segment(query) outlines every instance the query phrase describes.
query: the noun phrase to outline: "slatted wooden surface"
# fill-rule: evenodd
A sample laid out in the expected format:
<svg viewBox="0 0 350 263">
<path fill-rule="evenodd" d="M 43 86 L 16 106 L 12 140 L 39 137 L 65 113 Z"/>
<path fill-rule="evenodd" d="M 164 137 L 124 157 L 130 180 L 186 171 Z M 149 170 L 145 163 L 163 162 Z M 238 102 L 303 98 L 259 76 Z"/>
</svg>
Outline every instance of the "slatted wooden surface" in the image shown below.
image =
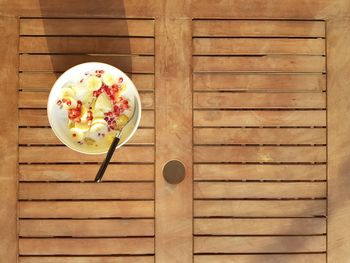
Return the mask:
<svg viewBox="0 0 350 263">
<path fill-rule="evenodd" d="M 41 262 L 123 262 L 148 263 L 154 261 L 154 188 L 154 136 L 154 19 L 62 19 L 22 18 L 20 22 L 19 55 L 19 185 L 18 193 L 19 243 L 20 263 Z M 62 72 L 74 65 L 88 61 L 107 62 L 127 72 L 140 90 L 143 110 L 141 126 L 131 141 L 122 149 L 116 153 L 101 184 L 96 184 L 92 181 L 104 156 L 88 156 L 71 151 L 56 138 L 49 126 L 46 114 L 46 106 L 48 94 L 53 83 Z"/>
<path fill-rule="evenodd" d="M 235 262 L 243 263 L 258 262 L 304 262 L 317 263 L 326 262 L 326 240 L 327 158 L 326 89 L 325 23 L 321 21 L 236 20 L 194 19 L 192 23 L 193 33 L 193 77 L 194 201 L 194 263 Z"/>
</svg>

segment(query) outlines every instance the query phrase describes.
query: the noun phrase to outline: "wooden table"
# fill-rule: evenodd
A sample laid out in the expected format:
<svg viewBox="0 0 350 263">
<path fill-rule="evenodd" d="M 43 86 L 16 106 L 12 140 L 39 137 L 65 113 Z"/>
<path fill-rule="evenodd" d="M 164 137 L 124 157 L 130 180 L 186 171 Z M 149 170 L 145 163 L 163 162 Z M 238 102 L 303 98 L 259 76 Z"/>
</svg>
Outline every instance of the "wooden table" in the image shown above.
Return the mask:
<svg viewBox="0 0 350 263">
<path fill-rule="evenodd" d="M 0 63 L 1 107 L 0 244 L 0 262 L 17 263 L 191 263 L 348 263 L 350 258 L 350 5 L 348 0 L 188 0 L 167 1 L 111 0 L 100 1 L 84 0 L 2 0 L 0 6 Z M 59 75 L 69 67 L 87 61 L 101 61 L 115 65 L 130 75 L 141 93 L 143 108 L 141 126 L 128 145 L 117 151 L 102 184 L 92 183 L 102 157 L 77 154 L 61 144 L 50 129 L 45 108 L 50 87 Z M 184 181 L 175 185 L 165 182 L 162 172 L 164 165 L 175 158 L 185 164 L 186 174 Z"/>
</svg>

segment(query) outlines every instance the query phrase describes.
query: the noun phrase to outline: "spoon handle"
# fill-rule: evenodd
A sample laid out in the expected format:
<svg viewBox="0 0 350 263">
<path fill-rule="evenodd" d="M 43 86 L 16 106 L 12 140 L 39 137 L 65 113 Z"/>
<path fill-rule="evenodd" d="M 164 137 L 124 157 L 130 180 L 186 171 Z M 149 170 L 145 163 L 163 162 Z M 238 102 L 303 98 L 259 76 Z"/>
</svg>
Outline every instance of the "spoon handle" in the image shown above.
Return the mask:
<svg viewBox="0 0 350 263">
<path fill-rule="evenodd" d="M 108 151 L 105 159 L 101 165 L 99 170 L 95 178 L 95 182 L 101 182 L 102 178 L 109 163 L 118 144 L 120 140 L 120 136 L 116 136 L 113 140 L 112 145 L 111 143 L 110 147 Z"/>
</svg>

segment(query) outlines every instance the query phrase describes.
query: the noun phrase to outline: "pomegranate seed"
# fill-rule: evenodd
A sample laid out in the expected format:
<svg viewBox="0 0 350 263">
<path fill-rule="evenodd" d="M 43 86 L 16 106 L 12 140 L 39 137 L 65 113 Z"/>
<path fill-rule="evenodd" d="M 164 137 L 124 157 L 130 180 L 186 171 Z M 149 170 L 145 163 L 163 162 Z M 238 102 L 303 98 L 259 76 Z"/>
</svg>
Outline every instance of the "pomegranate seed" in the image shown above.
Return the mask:
<svg viewBox="0 0 350 263">
<path fill-rule="evenodd" d="M 69 107 L 71 105 L 71 101 L 69 100 L 68 99 L 66 103 Z"/>
<path fill-rule="evenodd" d="M 108 121 L 108 117 L 106 117 L 103 119 L 107 122 Z"/>
<path fill-rule="evenodd" d="M 99 73 L 102 74 L 104 73 L 104 70 L 99 70 Z"/>
<path fill-rule="evenodd" d="M 123 82 L 123 78 L 121 76 L 118 80 L 119 83 L 122 83 Z"/>
<path fill-rule="evenodd" d="M 62 102 L 65 103 L 66 101 L 65 97 L 64 99 L 63 97 Z"/>
<path fill-rule="evenodd" d="M 59 99 L 57 102 L 57 105 L 61 105 L 62 103 L 61 99 L 60 101 Z"/>
<path fill-rule="evenodd" d="M 82 79 L 81 78 L 80 83 L 82 83 L 84 79 Z"/>
<path fill-rule="evenodd" d="M 74 137 L 78 136 L 74 133 L 71 135 Z"/>
<path fill-rule="evenodd" d="M 97 97 L 97 91 L 93 91 L 93 96 L 96 97 Z"/>
</svg>

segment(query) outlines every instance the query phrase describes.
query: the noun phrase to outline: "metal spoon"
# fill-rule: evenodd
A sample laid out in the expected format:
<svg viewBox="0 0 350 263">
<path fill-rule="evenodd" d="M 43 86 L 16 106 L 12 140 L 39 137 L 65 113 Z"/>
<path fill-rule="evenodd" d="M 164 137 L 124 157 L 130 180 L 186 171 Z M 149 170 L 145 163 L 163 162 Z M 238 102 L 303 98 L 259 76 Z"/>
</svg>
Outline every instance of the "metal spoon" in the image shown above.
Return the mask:
<svg viewBox="0 0 350 263">
<path fill-rule="evenodd" d="M 110 146 L 105 159 L 101 165 L 99 170 L 95 178 L 95 182 L 101 182 L 102 178 L 109 163 L 118 144 L 122 135 L 122 133 L 123 129 L 127 126 L 134 117 L 136 113 L 138 110 L 138 106 L 136 98 L 134 98 L 134 110 L 132 115 L 126 124 L 120 129 Z"/>
</svg>

